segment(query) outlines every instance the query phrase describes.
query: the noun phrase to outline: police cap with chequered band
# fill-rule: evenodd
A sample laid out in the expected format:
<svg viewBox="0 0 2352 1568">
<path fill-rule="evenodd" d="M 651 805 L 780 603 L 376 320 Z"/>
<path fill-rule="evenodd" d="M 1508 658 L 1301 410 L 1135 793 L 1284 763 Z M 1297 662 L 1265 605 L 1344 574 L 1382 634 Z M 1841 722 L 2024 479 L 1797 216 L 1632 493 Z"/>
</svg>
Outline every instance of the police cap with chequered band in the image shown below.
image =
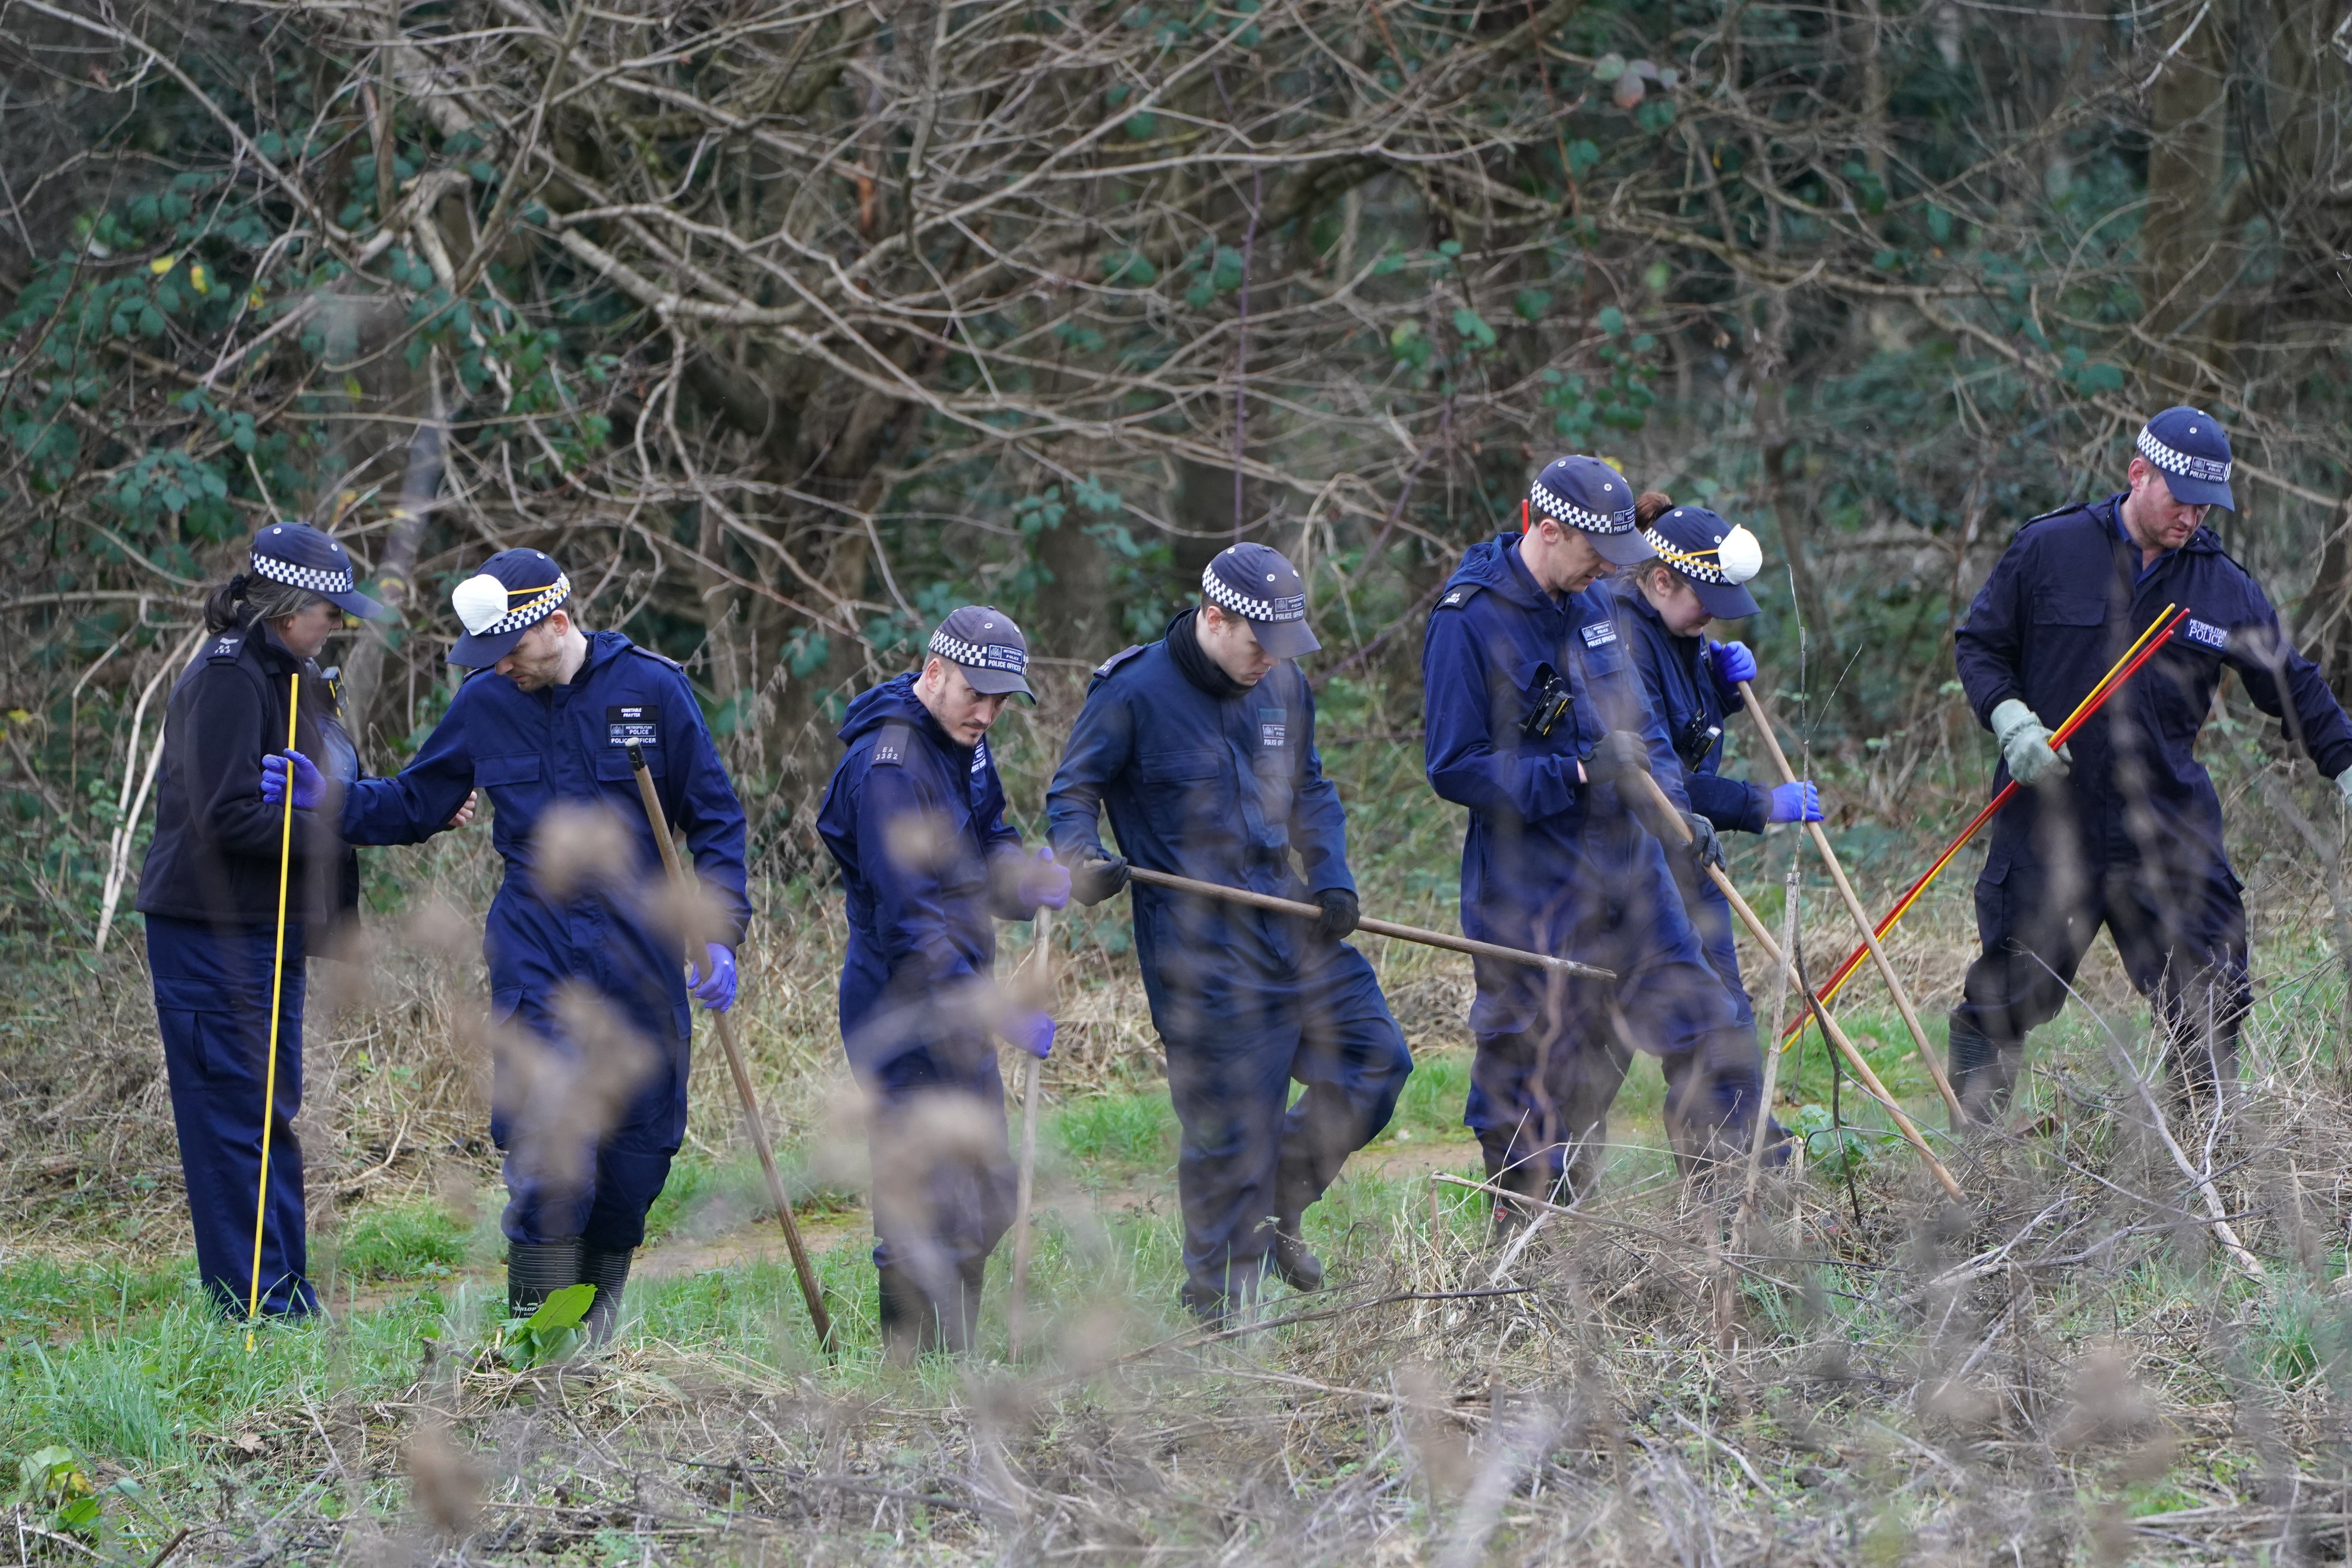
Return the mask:
<svg viewBox="0 0 2352 1568">
<path fill-rule="evenodd" d="M 1643 536 L 1654 555 L 1685 579 L 1711 617 L 1738 620 L 1759 613 L 1759 606 L 1745 585 L 1761 570 L 1761 547 L 1753 533 L 1703 507 L 1675 507 L 1654 521 Z"/>
<path fill-rule="evenodd" d="M 475 668 L 493 668 L 511 651 L 528 629 L 566 605 L 571 592 L 570 581 L 551 557 L 537 550 L 519 548 L 498 552 L 452 591 L 451 602 L 466 630 L 447 657 L 450 663 Z"/>
<path fill-rule="evenodd" d="M 2217 506 L 2236 511 L 2230 484 L 2232 464 L 2230 444 L 2221 423 L 2200 410 L 2187 406 L 2174 406 L 2157 415 L 2145 425 L 2137 440 L 2137 452 L 2162 473 L 2168 489 L 2176 500 L 2187 505 Z"/>
<path fill-rule="evenodd" d="M 1201 588 L 1207 601 L 1226 613 L 1247 619 L 1261 648 L 1275 658 L 1298 658 L 1319 649 L 1320 645 L 1307 626 L 1305 587 L 1297 572 L 1280 552 L 1260 542 L 1243 542 L 1221 551 L 1203 570 Z"/>
<path fill-rule="evenodd" d="M 1651 551 L 1636 521 L 1633 489 L 1614 468 L 1599 458 L 1571 455 L 1556 460 L 1545 468 L 1531 486 L 1523 513 L 1523 526 L 1531 532 L 1538 515 L 1582 531 L 1604 560 L 1614 565 L 1633 565 L 1649 558 Z"/>
<path fill-rule="evenodd" d="M 953 611 L 941 624 L 929 639 L 929 652 L 957 666 L 972 689 L 984 695 L 1015 694 L 1035 699 L 1024 678 L 1028 654 L 1025 637 L 1009 616 L 990 605 L 967 605 Z"/>
<path fill-rule="evenodd" d="M 322 531 L 303 522 L 281 521 L 259 530 L 250 547 L 248 567 L 250 573 L 270 582 L 311 591 L 350 615 L 372 620 L 385 614 L 384 605 L 356 590 L 351 558 L 344 546 Z"/>
</svg>

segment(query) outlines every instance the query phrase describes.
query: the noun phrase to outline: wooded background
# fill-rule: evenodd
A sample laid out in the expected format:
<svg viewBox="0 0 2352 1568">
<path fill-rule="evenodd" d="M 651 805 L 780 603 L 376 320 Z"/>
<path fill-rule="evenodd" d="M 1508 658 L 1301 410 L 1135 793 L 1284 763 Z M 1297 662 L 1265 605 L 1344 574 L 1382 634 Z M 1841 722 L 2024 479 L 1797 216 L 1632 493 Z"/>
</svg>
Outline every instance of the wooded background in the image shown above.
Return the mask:
<svg viewBox="0 0 2352 1568">
<path fill-rule="evenodd" d="M 2119 487 L 2131 434 L 2154 408 L 2195 400 L 2230 424 L 2242 511 L 2213 520 L 2344 686 L 2352 675 L 2352 558 L 2346 542 L 2352 271 L 2352 19 L 2322 0 L 2171 0 L 2154 5 L 1336 0 L 789 0 L 785 3 L 321 0 L 110 5 L 0 0 L 0 606 L 10 929 L 88 931 L 142 800 L 164 692 L 195 627 L 194 596 L 276 515 L 333 525 L 401 616 L 344 654 L 349 704 L 373 766 L 393 768 L 446 701 L 446 589 L 495 547 L 544 547 L 571 568 L 589 626 L 618 627 L 687 660 L 744 784 L 762 852 L 810 866 L 808 819 L 845 695 L 903 668 L 945 608 L 984 598 L 1018 616 L 1066 694 L 1087 665 L 1158 632 L 1217 548 L 1250 537 L 1288 552 L 1311 582 L 1327 727 L 1411 739 L 1423 613 L 1464 547 L 1511 526 L 1531 472 L 1573 450 L 1756 527 L 1769 552 L 1753 640 L 1841 788 L 1840 811 L 1917 821 L 1920 793 L 1975 788 L 1985 750 L 1950 686 L 1949 628 L 2011 531 L 2031 515 Z"/>
</svg>

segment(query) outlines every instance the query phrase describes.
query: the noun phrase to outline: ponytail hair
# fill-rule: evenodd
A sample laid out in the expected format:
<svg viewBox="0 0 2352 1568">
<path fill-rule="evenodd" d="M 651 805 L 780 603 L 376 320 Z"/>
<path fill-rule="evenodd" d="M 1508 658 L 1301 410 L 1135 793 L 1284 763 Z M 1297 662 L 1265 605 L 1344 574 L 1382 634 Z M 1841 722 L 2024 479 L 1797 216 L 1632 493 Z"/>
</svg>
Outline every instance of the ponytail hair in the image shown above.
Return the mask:
<svg viewBox="0 0 2352 1568">
<path fill-rule="evenodd" d="M 1634 509 L 1637 524 L 1646 530 L 1658 519 L 1675 505 L 1670 495 L 1656 489 L 1642 492 L 1637 498 Z"/>
<path fill-rule="evenodd" d="M 249 580 L 246 574 L 238 573 L 209 590 L 204 602 L 203 612 L 207 630 L 215 633 L 231 629 L 241 624 L 246 616 L 245 605 Z"/>
<path fill-rule="evenodd" d="M 206 627 L 213 632 L 222 632 L 259 620 L 273 620 L 293 616 L 323 600 L 323 596 L 309 589 L 284 584 L 256 574 L 238 573 L 209 590 L 203 605 Z"/>
</svg>

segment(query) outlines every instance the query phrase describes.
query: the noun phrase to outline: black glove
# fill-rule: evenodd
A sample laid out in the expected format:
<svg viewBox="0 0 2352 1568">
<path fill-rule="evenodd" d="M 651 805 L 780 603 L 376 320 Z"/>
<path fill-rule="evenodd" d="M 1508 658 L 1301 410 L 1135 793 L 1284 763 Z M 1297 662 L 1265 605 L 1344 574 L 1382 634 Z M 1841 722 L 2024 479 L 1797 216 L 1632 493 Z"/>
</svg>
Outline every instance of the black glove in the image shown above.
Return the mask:
<svg viewBox="0 0 2352 1568">
<path fill-rule="evenodd" d="M 1071 871 L 1071 898 L 1083 906 L 1091 907 L 1110 897 L 1129 883 L 1129 864 L 1122 858 L 1106 855 L 1097 851 L 1080 859 Z"/>
<path fill-rule="evenodd" d="M 1679 815 L 1692 836 L 1684 849 L 1693 865 L 1702 870 L 1711 868 L 1721 868 L 1725 863 L 1720 843 L 1714 826 L 1708 819 L 1696 813 L 1685 812 Z"/>
<path fill-rule="evenodd" d="M 1360 916 L 1360 902 L 1357 895 L 1349 889 L 1335 888 L 1323 890 L 1314 896 L 1322 911 L 1314 927 L 1318 935 L 1327 940 L 1337 942 L 1344 939 L 1357 929 Z"/>
<path fill-rule="evenodd" d="M 1636 732 L 1619 730 L 1606 733 L 1583 764 L 1588 781 L 1593 783 L 1618 783 L 1650 772 L 1651 759 L 1644 739 Z"/>
</svg>

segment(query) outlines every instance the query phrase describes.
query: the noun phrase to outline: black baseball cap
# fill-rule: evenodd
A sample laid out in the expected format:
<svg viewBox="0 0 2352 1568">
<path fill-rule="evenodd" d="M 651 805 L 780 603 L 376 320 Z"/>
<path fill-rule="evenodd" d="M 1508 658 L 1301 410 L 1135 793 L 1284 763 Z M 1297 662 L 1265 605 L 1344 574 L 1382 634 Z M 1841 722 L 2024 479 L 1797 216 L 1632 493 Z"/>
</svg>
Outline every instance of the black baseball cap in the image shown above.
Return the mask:
<svg viewBox="0 0 2352 1568">
<path fill-rule="evenodd" d="M 1297 658 L 1318 650 L 1321 646 L 1307 626 L 1306 595 L 1302 577 L 1280 552 L 1260 542 L 1244 542 L 1219 552 L 1203 570 L 1201 586 L 1209 602 L 1248 621 L 1262 649 L 1276 658 Z"/>
<path fill-rule="evenodd" d="M 935 631 L 929 643 L 929 652 L 958 666 L 973 690 L 987 695 L 1016 694 L 1035 700 L 1024 679 L 1028 650 L 1024 635 L 1008 615 L 990 605 L 966 605 L 952 612 Z"/>
<path fill-rule="evenodd" d="M 568 603 L 571 582 L 551 556 L 533 549 L 511 549 L 494 555 L 452 591 L 451 601 L 466 630 L 447 657 L 450 663 L 475 668 L 493 668 L 510 652 L 527 630 Z"/>
<path fill-rule="evenodd" d="M 289 521 L 271 524 L 258 531 L 249 549 L 248 571 L 266 580 L 314 592 L 347 614 L 367 619 L 380 618 L 386 611 L 382 603 L 356 591 L 351 559 L 345 546 L 310 524 Z"/>
</svg>

